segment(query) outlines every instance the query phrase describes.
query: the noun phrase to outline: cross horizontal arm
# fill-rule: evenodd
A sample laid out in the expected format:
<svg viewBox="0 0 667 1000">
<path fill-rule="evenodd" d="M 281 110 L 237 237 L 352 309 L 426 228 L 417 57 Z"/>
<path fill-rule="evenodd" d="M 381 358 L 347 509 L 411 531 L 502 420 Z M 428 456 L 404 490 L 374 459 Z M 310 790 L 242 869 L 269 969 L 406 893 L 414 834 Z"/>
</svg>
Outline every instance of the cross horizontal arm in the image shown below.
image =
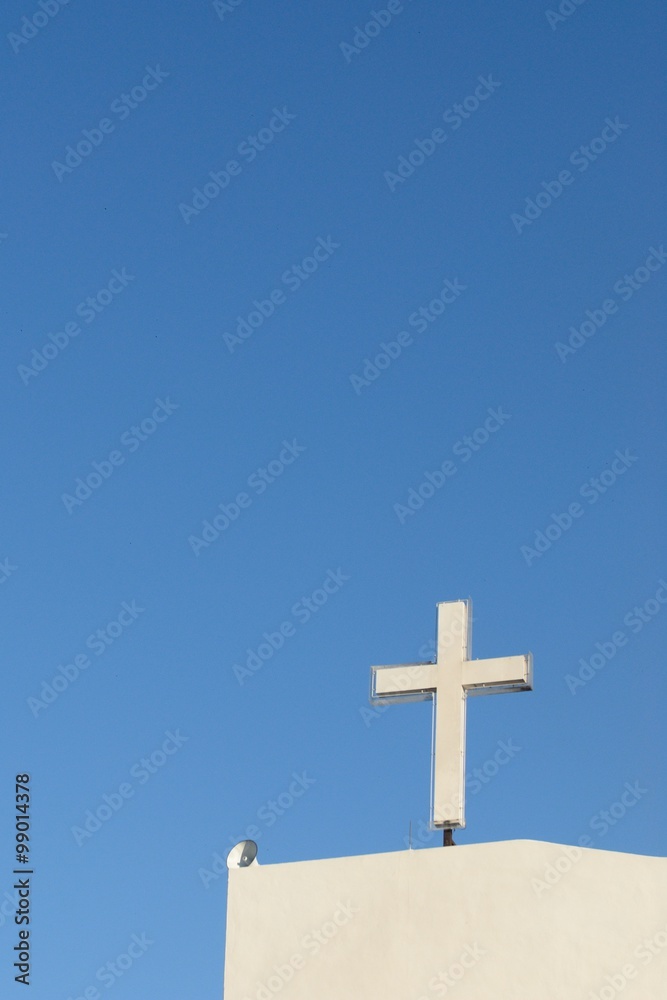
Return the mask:
<svg viewBox="0 0 667 1000">
<path fill-rule="evenodd" d="M 382 700 L 392 699 L 404 701 L 411 701 L 426 700 L 432 697 L 436 687 L 436 665 L 432 663 L 412 664 L 372 667 L 371 702 L 376 703 Z"/>
<path fill-rule="evenodd" d="M 533 672 L 532 655 L 528 654 L 524 656 L 515 656 L 467 661 L 464 665 L 463 671 L 464 681 L 463 685 L 469 695 L 493 694 L 519 690 L 531 690 L 533 682 Z"/>
</svg>

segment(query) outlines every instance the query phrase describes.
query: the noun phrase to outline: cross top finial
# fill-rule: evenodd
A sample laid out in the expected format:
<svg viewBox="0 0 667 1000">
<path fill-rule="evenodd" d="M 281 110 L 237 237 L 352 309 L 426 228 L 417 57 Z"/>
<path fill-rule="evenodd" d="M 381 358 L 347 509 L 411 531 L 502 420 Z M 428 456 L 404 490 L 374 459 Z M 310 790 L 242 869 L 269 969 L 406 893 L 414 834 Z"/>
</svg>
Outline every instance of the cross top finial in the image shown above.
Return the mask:
<svg viewBox="0 0 667 1000">
<path fill-rule="evenodd" d="M 435 662 L 371 667 L 371 702 L 434 700 L 434 762 L 432 780 L 431 822 L 435 828 L 465 828 L 465 747 L 466 701 L 468 695 L 492 694 L 532 689 L 532 655 L 475 660 L 470 659 L 472 601 L 454 601 L 437 604 L 437 653 Z"/>
</svg>

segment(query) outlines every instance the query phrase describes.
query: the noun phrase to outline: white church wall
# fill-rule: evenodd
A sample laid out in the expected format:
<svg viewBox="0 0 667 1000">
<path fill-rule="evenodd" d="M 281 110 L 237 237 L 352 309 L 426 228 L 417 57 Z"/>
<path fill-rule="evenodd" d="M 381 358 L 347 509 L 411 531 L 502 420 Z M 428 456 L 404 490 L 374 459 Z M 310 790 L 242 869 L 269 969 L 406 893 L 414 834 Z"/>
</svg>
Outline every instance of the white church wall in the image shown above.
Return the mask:
<svg viewBox="0 0 667 1000">
<path fill-rule="evenodd" d="M 513 841 L 244 868 L 230 871 L 224 1000 L 421 1000 L 450 996 L 465 1000 L 610 1000 L 621 994 L 628 1000 L 664 1000 L 667 995 L 667 860 L 528 841 Z"/>
</svg>

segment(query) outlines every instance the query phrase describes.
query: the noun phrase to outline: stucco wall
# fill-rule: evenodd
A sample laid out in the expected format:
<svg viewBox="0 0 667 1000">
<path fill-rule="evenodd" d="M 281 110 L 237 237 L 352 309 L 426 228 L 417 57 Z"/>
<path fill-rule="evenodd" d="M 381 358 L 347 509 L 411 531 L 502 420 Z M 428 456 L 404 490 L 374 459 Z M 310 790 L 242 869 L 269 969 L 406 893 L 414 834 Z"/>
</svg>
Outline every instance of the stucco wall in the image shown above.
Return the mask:
<svg viewBox="0 0 667 1000">
<path fill-rule="evenodd" d="M 230 871 L 224 1000 L 390 1000 L 427 1000 L 450 996 L 460 1000 L 598 1000 L 665 1000 L 667 996 L 667 860 L 527 841 L 513 841 L 254 867 Z"/>
</svg>

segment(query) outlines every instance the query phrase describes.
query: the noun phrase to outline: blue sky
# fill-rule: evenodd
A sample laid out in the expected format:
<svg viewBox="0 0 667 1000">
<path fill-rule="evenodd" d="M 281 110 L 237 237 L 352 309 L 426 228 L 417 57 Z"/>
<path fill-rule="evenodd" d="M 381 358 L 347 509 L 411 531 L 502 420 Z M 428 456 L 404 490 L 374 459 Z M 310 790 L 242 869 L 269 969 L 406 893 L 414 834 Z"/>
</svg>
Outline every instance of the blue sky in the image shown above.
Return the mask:
<svg viewBox="0 0 667 1000">
<path fill-rule="evenodd" d="M 404 849 L 411 820 L 417 848 L 438 845 L 428 831 L 430 706 L 409 705 L 368 713 L 370 665 L 429 659 L 437 601 L 473 598 L 475 657 L 534 652 L 535 691 L 518 697 L 475 699 L 468 711 L 468 768 L 489 771 L 501 740 L 520 749 L 488 780 L 469 787 L 465 843 L 527 838 L 575 844 L 586 834 L 603 850 L 664 854 L 667 595 L 663 505 L 665 487 L 662 305 L 667 264 L 657 121 L 664 102 L 658 67 L 665 34 L 661 4 L 607 5 L 591 0 L 556 19 L 536 3 L 338 5 L 98 3 L 94 5 L 10 2 L 3 13 L 6 158 L 0 227 L 5 282 L 1 579 L 4 755 L 0 950 L 5 978 L 12 984 L 13 775 L 32 775 L 33 996 L 198 997 L 221 996 L 227 878 L 214 870 L 233 843 L 254 826 L 261 864 Z M 601 818 L 637 781 L 642 794 L 612 824 Z M 122 976 L 107 970 L 119 955 L 135 954 Z M 98 829 L 82 833 L 87 819 L 106 804 Z"/>
</svg>

